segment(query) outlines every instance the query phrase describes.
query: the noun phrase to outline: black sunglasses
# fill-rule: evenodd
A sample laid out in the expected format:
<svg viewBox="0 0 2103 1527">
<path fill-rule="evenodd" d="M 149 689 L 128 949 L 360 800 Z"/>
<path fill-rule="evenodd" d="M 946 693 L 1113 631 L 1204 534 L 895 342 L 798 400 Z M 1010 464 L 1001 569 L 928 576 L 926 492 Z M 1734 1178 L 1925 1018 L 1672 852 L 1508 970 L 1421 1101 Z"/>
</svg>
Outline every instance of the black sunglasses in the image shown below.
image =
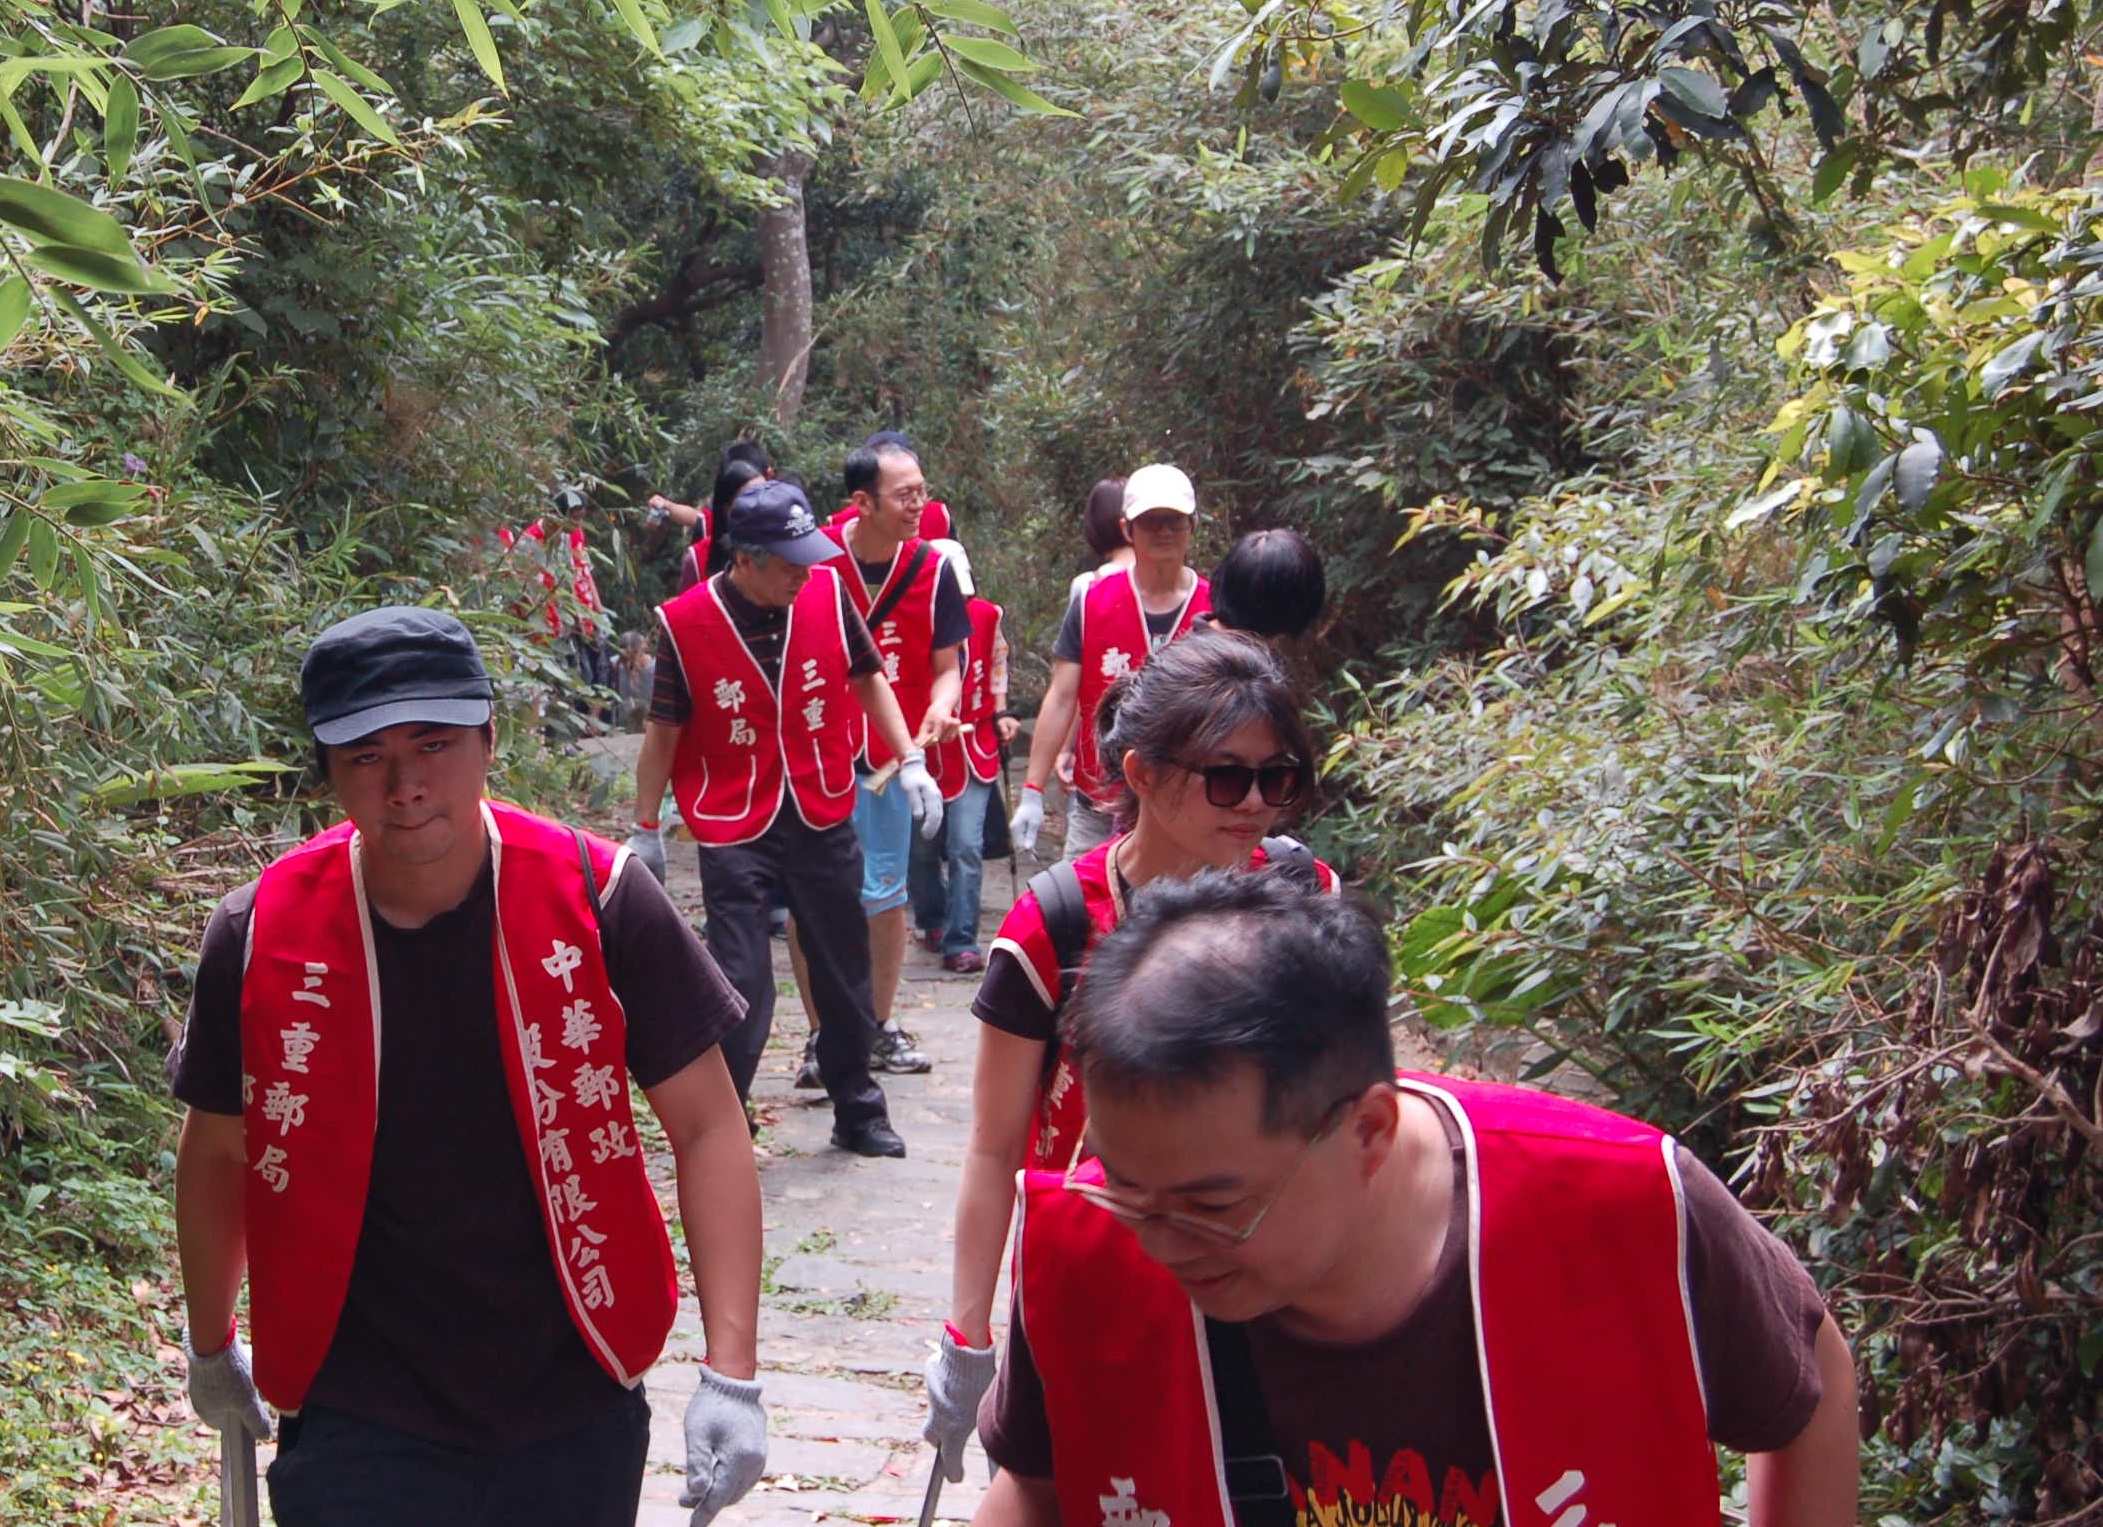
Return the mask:
<svg viewBox="0 0 2103 1527">
<path fill-rule="evenodd" d="M 1200 777 L 1204 783 L 1206 800 L 1213 806 L 1225 808 L 1235 807 L 1245 800 L 1253 782 L 1264 804 L 1275 807 L 1289 806 L 1299 802 L 1308 784 L 1308 770 L 1304 763 L 1294 760 L 1259 767 L 1235 763 L 1211 765 L 1201 765 L 1179 762 L 1179 766 Z"/>
</svg>

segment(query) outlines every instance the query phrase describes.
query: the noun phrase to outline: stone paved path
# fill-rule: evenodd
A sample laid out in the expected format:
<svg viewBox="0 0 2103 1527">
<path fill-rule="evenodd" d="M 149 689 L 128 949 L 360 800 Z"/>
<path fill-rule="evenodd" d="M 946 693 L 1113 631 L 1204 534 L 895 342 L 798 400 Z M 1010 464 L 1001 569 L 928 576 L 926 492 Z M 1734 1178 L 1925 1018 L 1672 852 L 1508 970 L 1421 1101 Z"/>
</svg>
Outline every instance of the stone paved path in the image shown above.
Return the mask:
<svg viewBox="0 0 2103 1527">
<path fill-rule="evenodd" d="M 776 942 L 776 1029 L 753 1092 L 764 1126 L 760 1139 L 767 1261 L 759 1334 L 761 1374 L 771 1421 L 768 1473 L 746 1500 L 717 1519 L 727 1527 L 804 1527 L 830 1517 L 872 1522 L 917 1520 L 934 1453 L 919 1435 L 926 1415 L 921 1371 L 940 1336 L 948 1308 L 952 1211 L 966 1133 L 976 1025 L 968 1010 L 978 979 L 947 974 L 931 954 L 910 950 L 896 1014 L 936 1063 L 928 1076 L 882 1078 L 909 1155 L 904 1161 L 869 1161 L 829 1147 L 830 1111 L 822 1095 L 790 1088 L 806 1028 L 782 942 Z M 681 1420 L 702 1351 L 697 1309 L 686 1300 L 665 1357 L 647 1379 L 655 1419 L 637 1527 L 682 1527 L 689 1515 L 676 1505 L 685 1463 Z M 938 1517 L 967 1522 L 983 1493 L 988 1467 L 974 1439 L 963 1483 L 944 1486 Z M 669 850 L 672 894 L 699 921 L 700 895 L 693 847 L 681 844 Z M 983 937 L 989 939 L 1011 897 L 1006 864 L 988 866 Z"/>
</svg>

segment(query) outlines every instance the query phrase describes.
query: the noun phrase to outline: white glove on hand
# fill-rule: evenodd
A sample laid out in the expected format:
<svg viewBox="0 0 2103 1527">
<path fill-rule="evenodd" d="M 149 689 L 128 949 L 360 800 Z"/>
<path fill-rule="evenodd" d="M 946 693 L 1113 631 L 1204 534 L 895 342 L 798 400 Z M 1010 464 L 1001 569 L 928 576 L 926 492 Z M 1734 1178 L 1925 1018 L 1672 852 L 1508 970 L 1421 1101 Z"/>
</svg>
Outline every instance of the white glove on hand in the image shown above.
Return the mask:
<svg viewBox="0 0 2103 1527">
<path fill-rule="evenodd" d="M 700 1383 L 684 1415 L 687 1446 L 687 1482 L 679 1497 L 679 1506 L 693 1508 L 689 1527 L 707 1527 L 718 1512 L 742 1498 L 763 1475 L 767 1453 L 767 1421 L 758 1380 L 737 1380 L 721 1375 L 705 1364 L 700 1367 Z"/>
<path fill-rule="evenodd" d="M 930 1414 L 922 1435 L 939 1449 L 938 1465 L 948 1483 L 959 1483 L 964 1475 L 963 1450 L 976 1425 L 979 1403 L 995 1377 L 995 1355 L 992 1343 L 981 1349 L 960 1345 L 950 1331 L 945 1329 L 938 1352 L 931 1358 L 926 1369 Z"/>
<path fill-rule="evenodd" d="M 646 828 L 636 824 L 626 845 L 636 859 L 644 864 L 660 884 L 664 884 L 668 875 L 661 828 Z"/>
<path fill-rule="evenodd" d="M 1044 821 L 1044 803 L 1042 791 L 1025 786 L 1011 820 L 1010 831 L 1014 846 L 1020 851 L 1034 853 L 1037 839 Z"/>
<path fill-rule="evenodd" d="M 208 1355 L 196 1354 L 187 1327 L 183 1335 L 183 1350 L 186 1362 L 188 1399 L 199 1419 L 224 1434 L 240 1427 L 262 1441 L 274 1437 L 274 1426 L 254 1383 L 248 1349 L 237 1333 L 225 1348 Z"/>
<path fill-rule="evenodd" d="M 926 768 L 924 750 L 913 749 L 901 759 L 896 782 L 906 794 L 911 805 L 913 818 L 919 822 L 923 839 L 934 840 L 941 830 L 944 808 L 941 792 Z"/>
</svg>

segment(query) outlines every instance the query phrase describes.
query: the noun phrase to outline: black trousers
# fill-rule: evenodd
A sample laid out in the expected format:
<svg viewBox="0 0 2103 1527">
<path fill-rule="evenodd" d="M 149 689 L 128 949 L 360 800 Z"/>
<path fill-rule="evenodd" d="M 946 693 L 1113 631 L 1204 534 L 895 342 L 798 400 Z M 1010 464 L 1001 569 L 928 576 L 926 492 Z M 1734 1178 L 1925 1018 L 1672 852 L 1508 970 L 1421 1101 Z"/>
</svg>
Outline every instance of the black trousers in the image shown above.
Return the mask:
<svg viewBox="0 0 2103 1527">
<path fill-rule="evenodd" d="M 749 1007 L 744 1021 L 722 1041 L 721 1050 L 741 1098 L 747 1098 L 772 1026 L 775 992 L 770 941 L 770 915 L 777 889 L 787 902 L 805 958 L 819 1021 L 816 1059 L 839 1126 L 850 1129 L 887 1117 L 887 1100 L 868 1068 L 876 1033 L 867 920 L 861 904 L 862 857 L 851 822 L 819 832 L 807 827 L 786 800 L 773 826 L 756 841 L 732 847 L 700 847 L 699 856 L 709 950 Z"/>
<path fill-rule="evenodd" d="M 280 1527 L 584 1527 L 634 1527 L 649 1442 L 650 1407 L 640 1386 L 585 1424 L 548 1440 L 482 1453 L 436 1443 L 353 1416 L 312 1407 L 287 1422 L 278 1456 L 266 1472 L 272 1512 Z"/>
</svg>

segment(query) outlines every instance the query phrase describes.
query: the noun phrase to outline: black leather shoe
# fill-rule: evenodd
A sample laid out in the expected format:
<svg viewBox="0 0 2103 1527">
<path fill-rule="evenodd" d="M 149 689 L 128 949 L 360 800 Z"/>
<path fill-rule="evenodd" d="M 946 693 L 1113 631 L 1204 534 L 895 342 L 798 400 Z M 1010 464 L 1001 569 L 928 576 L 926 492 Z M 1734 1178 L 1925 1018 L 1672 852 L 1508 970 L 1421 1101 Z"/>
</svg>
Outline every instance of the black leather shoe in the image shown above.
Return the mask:
<svg viewBox="0 0 2103 1527">
<path fill-rule="evenodd" d="M 831 1134 L 831 1144 L 838 1148 L 861 1156 L 903 1158 L 906 1154 L 906 1144 L 886 1120 L 879 1119 L 853 1128 L 835 1126 Z"/>
</svg>

